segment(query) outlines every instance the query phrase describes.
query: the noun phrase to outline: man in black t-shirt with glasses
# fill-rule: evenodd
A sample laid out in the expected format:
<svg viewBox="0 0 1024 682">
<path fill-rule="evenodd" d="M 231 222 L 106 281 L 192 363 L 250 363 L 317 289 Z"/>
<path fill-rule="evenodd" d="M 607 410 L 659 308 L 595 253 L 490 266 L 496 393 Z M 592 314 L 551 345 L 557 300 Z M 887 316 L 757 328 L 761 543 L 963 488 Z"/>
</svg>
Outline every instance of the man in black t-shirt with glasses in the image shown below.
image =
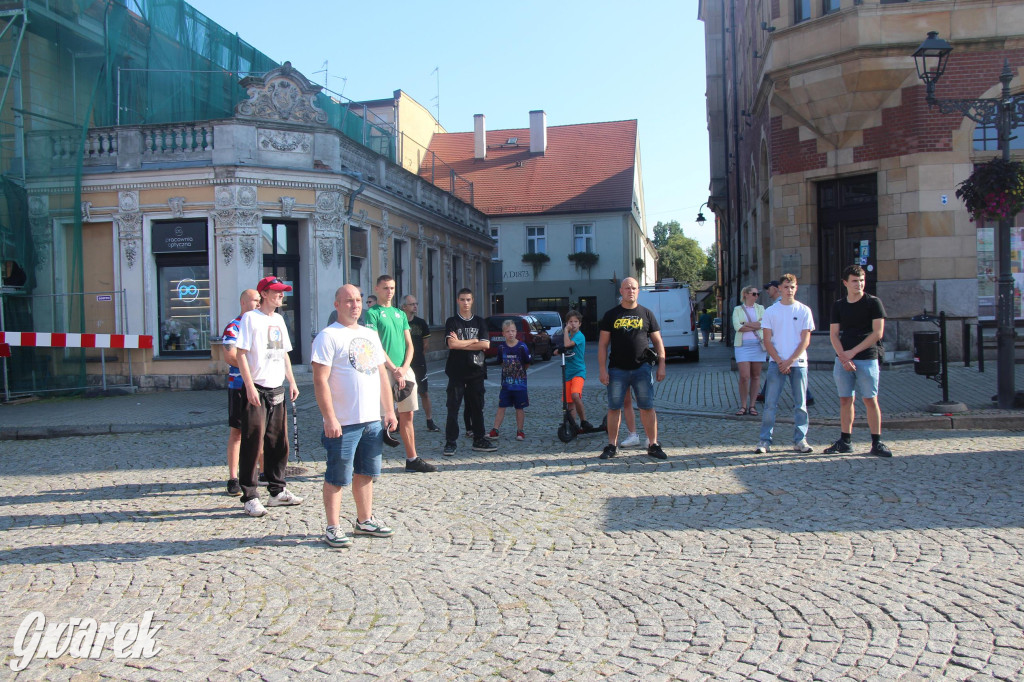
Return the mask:
<svg viewBox="0 0 1024 682">
<path fill-rule="evenodd" d="M 830 339 L 836 354 L 833 375 L 837 388 L 840 404 L 841 435 L 837 441 L 823 451 L 827 454 L 852 452 L 852 432 L 855 409 L 855 395 L 863 399 L 872 440 L 870 454 L 882 457 L 892 457 L 891 451 L 881 440 L 881 413 L 877 398 L 879 382 L 879 359 L 883 354 L 881 340 L 884 334 L 885 311 L 880 299 L 864 292 L 866 278 L 864 270 L 858 265 L 850 265 L 843 270 L 843 283 L 848 295 L 834 303 L 831 314 Z"/>
<path fill-rule="evenodd" d="M 653 403 L 655 378 L 660 383 L 665 377 L 665 351 L 658 322 L 650 310 L 638 304 L 639 285 L 636 279 L 628 277 L 620 284 L 621 303 L 603 315 L 599 328 L 598 357 L 601 383 L 607 386 L 608 396 L 607 431 L 609 441 L 600 455 L 601 460 L 616 457 L 621 413 L 626 392 L 632 389 L 649 442 L 647 454 L 656 459 L 667 459 L 658 441 L 657 419 Z M 656 360 L 657 370 L 652 372 L 652 364 Z"/>
</svg>

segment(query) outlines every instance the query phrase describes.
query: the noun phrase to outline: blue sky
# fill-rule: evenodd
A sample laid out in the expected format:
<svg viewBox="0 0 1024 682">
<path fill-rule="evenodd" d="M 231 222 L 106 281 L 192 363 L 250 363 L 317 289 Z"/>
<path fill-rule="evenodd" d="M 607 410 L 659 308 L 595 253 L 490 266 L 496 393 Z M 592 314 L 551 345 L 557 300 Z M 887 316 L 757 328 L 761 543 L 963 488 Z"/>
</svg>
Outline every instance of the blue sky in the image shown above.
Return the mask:
<svg viewBox="0 0 1024 682">
<path fill-rule="evenodd" d="M 314 82 L 324 85 L 323 62 L 328 61 L 329 88 L 356 100 L 387 98 L 399 88 L 435 112 L 435 95 L 440 94 L 439 120 L 449 132 L 472 131 L 474 113 L 485 113 L 488 130 L 527 127 L 529 110 L 544 109 L 549 126 L 637 118 L 643 168 L 648 230 L 658 221 L 678 220 L 686 234 L 707 247 L 714 239 L 712 219 L 702 229 L 693 222 L 699 207 L 708 197 L 709 176 L 703 24 L 696 19 L 697 3 L 690 0 L 515 2 L 466 1 L 369 3 L 329 0 L 193 0 L 194 7 L 275 60 L 289 61 Z"/>
</svg>

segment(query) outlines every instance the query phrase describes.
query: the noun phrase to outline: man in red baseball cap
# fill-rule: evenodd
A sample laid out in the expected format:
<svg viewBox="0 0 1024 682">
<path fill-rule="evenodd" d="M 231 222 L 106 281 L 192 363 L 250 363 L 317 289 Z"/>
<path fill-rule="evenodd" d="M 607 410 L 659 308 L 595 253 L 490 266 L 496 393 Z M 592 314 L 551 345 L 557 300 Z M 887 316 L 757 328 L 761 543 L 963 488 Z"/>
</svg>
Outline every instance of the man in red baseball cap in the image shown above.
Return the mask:
<svg viewBox="0 0 1024 682">
<path fill-rule="evenodd" d="M 239 474 L 245 513 L 257 518 L 268 513 L 260 500 L 257 486 L 258 458 L 261 441 L 263 446 L 264 468 L 270 497 L 267 506 L 287 506 L 300 504 L 303 498 L 293 494 L 285 487 L 285 471 L 289 452 L 283 382 L 287 378 L 289 385 L 289 397 L 294 402 L 299 394 L 288 355 L 292 348 L 284 319 L 276 311 L 283 303 L 284 293 L 293 289 L 274 275 L 261 279 L 256 288 L 260 296 L 260 307 L 244 314 L 239 323 L 236 345 L 238 365 L 245 387 L 247 402 L 242 413 L 241 426 L 242 438 L 240 451 Z"/>
</svg>

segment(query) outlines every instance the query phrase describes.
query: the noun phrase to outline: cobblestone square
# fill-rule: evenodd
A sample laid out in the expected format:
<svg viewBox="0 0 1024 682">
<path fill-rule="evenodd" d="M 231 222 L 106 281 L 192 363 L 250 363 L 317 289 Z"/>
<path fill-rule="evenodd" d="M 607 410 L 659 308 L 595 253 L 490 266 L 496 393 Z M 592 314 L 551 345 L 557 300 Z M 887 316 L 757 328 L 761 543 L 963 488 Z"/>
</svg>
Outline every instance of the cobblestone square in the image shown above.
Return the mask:
<svg viewBox="0 0 1024 682">
<path fill-rule="evenodd" d="M 525 443 L 502 436 L 498 453 L 473 453 L 464 439 L 455 457 L 441 458 L 439 442 L 420 433 L 420 452 L 441 467 L 437 474 L 404 474 L 400 450 L 389 452 L 376 491 L 376 513 L 396 529 L 393 539 L 356 537 L 350 550 L 330 550 L 321 541 L 323 452 L 314 436 L 315 410 L 299 410 L 304 473 L 288 484 L 307 501 L 256 520 L 243 515 L 237 499 L 224 496 L 223 427 L 29 441 L 3 441 L 0 468 L 6 490 L 0 521 L 3 676 L 18 679 L 456 679 L 460 680 L 707 679 L 1021 679 L 1024 673 L 1024 480 L 1019 432 L 902 430 L 886 436 L 896 455 L 891 461 L 869 457 L 864 430 L 855 433 L 855 455 L 821 455 L 832 427 L 812 427 L 813 454 L 751 454 L 757 428 L 752 422 L 664 415 L 661 440 L 670 459 L 658 463 L 638 449 L 600 462 L 601 436 L 587 436 L 565 446 L 554 436 L 560 414 L 538 407 L 558 400 L 538 389 Z M 161 651 L 151 659 L 115 659 L 109 649 L 96 660 L 69 656 L 33 661 L 20 673 L 12 672 L 16 632 L 28 614 L 40 610 L 51 624 L 79 618 L 136 623 L 151 609 Z M 342 517 L 354 513 L 346 492 Z"/>
</svg>

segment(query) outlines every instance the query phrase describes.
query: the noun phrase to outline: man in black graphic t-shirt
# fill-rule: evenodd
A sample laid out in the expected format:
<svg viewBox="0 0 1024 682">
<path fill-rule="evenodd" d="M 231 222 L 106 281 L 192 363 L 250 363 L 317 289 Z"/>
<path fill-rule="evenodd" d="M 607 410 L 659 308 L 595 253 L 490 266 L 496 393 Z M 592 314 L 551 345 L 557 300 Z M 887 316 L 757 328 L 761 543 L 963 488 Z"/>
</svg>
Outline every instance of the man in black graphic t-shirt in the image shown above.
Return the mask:
<svg viewBox="0 0 1024 682">
<path fill-rule="evenodd" d="M 623 280 L 620 287 L 621 304 L 606 312 L 599 325 L 598 357 L 601 383 L 608 387 L 607 429 L 609 442 L 600 455 L 601 460 L 616 457 L 618 432 L 625 393 L 632 388 L 648 440 L 648 455 L 657 459 L 667 459 L 658 441 L 657 419 L 653 404 L 654 380 L 661 381 L 665 378 L 665 351 L 660 332 L 660 326 L 651 311 L 637 303 L 639 283 L 630 277 Z M 657 361 L 657 373 L 652 373 L 652 364 Z"/>
<path fill-rule="evenodd" d="M 483 405 L 485 389 L 486 370 L 483 351 L 490 346 L 489 335 L 485 320 L 472 312 L 473 296 L 471 289 L 463 288 L 457 293 L 458 313 L 446 320 L 445 338 L 449 353 L 446 363 L 445 372 L 449 379 L 447 390 L 447 403 L 446 440 L 442 455 L 451 456 L 456 453 L 458 433 L 458 413 L 464 399 L 473 429 L 473 450 L 489 452 L 498 449 L 483 434 Z"/>
</svg>

